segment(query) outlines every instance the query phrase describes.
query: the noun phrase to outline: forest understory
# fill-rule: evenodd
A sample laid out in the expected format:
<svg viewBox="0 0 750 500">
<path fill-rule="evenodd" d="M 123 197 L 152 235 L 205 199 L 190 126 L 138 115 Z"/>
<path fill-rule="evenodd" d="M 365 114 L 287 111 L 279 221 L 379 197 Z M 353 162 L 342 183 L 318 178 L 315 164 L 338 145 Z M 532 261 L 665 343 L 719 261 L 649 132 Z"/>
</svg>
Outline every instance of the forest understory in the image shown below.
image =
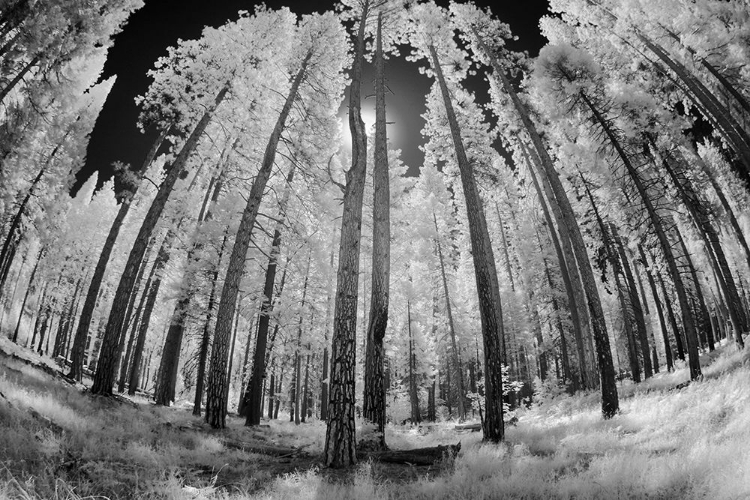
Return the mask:
<svg viewBox="0 0 750 500">
<path fill-rule="evenodd" d="M 619 415 L 602 421 L 596 392 L 541 397 L 528 409 L 516 411 L 517 425 L 507 427 L 504 444 L 482 444 L 481 434 L 455 430 L 456 421 L 442 421 L 422 426 L 387 425 L 387 443 L 395 450 L 461 443 L 461 452 L 427 467 L 364 460 L 354 469 L 328 469 L 321 466 L 326 424 L 316 419 L 296 427 L 285 414 L 254 429 L 243 426 L 244 420 L 230 414 L 225 430 L 214 430 L 190 413 L 190 402 L 180 401 L 173 407 L 160 407 L 144 397 L 105 398 L 91 395 L 85 384 L 71 385 L 50 361 L 0 338 L 0 456 L 4 456 L 0 478 L 0 498 L 39 499 L 127 498 L 294 499 L 573 498 L 647 498 L 680 499 L 702 498 L 741 499 L 750 495 L 750 477 L 743 473 L 750 465 L 750 453 L 745 445 L 750 438 L 750 353 L 729 344 L 703 356 L 704 380 L 690 382 L 688 368 L 683 364 L 673 372 L 658 374 L 642 383 L 623 382 L 617 385 L 622 400 Z M 237 444 L 249 449 L 291 449 L 286 457 L 244 451 Z"/>
</svg>

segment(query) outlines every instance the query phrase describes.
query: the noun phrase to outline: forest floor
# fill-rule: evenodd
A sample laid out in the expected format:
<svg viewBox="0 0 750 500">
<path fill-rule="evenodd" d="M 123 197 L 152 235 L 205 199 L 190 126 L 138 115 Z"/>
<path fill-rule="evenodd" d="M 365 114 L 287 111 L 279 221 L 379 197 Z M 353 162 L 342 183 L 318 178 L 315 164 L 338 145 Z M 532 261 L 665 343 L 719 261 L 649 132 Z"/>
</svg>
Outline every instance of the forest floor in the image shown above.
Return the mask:
<svg viewBox="0 0 750 500">
<path fill-rule="evenodd" d="M 480 433 L 457 432 L 453 420 L 420 427 L 388 426 L 386 440 L 394 450 L 462 443 L 461 452 L 429 466 L 381 463 L 369 459 L 346 471 L 325 469 L 320 462 L 325 433 L 325 423 L 315 421 L 297 426 L 287 421 L 273 420 L 256 429 L 246 428 L 238 417 L 230 416 L 225 431 L 211 430 L 186 407 L 162 408 L 142 398 L 100 398 L 59 378 L 54 364 L 1 338 L 0 343 L 0 499 L 160 498 L 185 499 L 375 499 L 586 498 L 750 499 L 750 395 L 750 351 L 738 352 L 731 344 L 703 356 L 704 381 L 689 383 L 685 366 L 638 384 L 620 383 L 621 413 L 607 421 L 602 420 L 596 392 L 542 399 L 529 409 L 517 413 L 518 424 L 508 427 L 504 445 L 483 445 Z M 252 452 L 272 450 L 276 455 Z"/>
</svg>

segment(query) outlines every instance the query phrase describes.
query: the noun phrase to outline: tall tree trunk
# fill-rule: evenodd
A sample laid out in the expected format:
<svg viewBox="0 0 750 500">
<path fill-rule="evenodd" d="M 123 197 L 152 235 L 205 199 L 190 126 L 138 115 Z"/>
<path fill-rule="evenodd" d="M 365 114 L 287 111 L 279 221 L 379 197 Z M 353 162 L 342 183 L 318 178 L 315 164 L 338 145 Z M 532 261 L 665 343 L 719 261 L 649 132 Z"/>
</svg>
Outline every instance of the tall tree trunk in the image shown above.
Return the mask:
<svg viewBox="0 0 750 500">
<path fill-rule="evenodd" d="M 18 343 L 18 337 L 21 323 L 28 298 L 33 288 L 34 281 L 38 267 L 43 258 L 45 252 L 45 248 L 43 245 L 40 250 L 30 276 L 26 291 L 24 295 L 15 329 L 12 336 L 12 340 L 14 343 Z"/>
<path fill-rule="evenodd" d="M 674 367 L 672 354 L 662 306 L 657 290 L 655 281 L 644 252 L 640 244 L 638 247 L 641 261 L 647 277 L 657 313 L 662 334 L 662 338 L 665 346 L 665 357 L 668 369 L 668 371 L 673 371 Z"/>
<path fill-rule="evenodd" d="M 677 350 L 677 357 L 681 360 L 685 361 L 685 353 L 683 344 L 681 338 L 681 334 L 676 319 L 672 305 L 671 298 L 668 293 L 661 273 L 657 273 L 660 286 L 667 310 L 667 316 L 675 338 L 675 342 Z M 671 350 L 671 343 L 669 347 Z"/>
<path fill-rule="evenodd" d="M 624 272 L 628 291 L 636 322 L 636 331 L 638 335 L 638 341 L 641 351 L 641 356 L 643 360 L 644 372 L 644 378 L 647 379 L 653 376 L 653 367 L 651 363 L 650 349 L 648 341 L 648 335 L 644 313 L 643 304 L 646 300 L 644 295 L 642 303 L 631 267 L 629 258 L 616 227 L 614 224 L 610 223 L 610 227 L 614 242 L 616 246 Z"/>
<path fill-rule="evenodd" d="M 436 233 L 436 237 L 435 241 L 439 262 L 441 274 L 441 279 L 446 301 L 446 311 L 451 341 L 452 360 L 458 375 L 457 386 L 458 392 L 458 406 L 459 420 L 462 421 L 466 419 L 466 412 L 464 404 L 465 393 L 465 387 L 463 375 L 462 364 L 459 355 L 451 302 L 443 254 L 440 242 L 440 235 L 435 214 L 433 211 L 433 221 Z"/>
<path fill-rule="evenodd" d="M 419 396 L 416 377 L 416 355 L 414 349 L 414 343 L 411 325 L 412 321 L 411 316 L 411 311 L 410 302 L 407 298 L 407 325 L 409 341 L 409 390 L 411 413 L 411 424 L 414 425 L 421 423 L 421 414 L 419 406 Z"/>
<path fill-rule="evenodd" d="M 600 126 L 610 143 L 614 147 L 638 193 L 643 203 L 658 240 L 673 281 L 682 313 L 683 322 L 688 348 L 688 354 L 691 379 L 696 379 L 701 376 L 701 369 L 698 357 L 698 337 L 693 316 L 690 307 L 682 278 L 664 229 L 661 217 L 657 212 L 642 180 L 607 121 L 582 90 L 579 95 L 592 114 L 596 123 Z"/>
<path fill-rule="evenodd" d="M 113 304 L 106 327 L 91 391 L 95 394 L 104 395 L 111 395 L 118 360 L 120 356 L 119 347 L 127 301 L 132 291 L 139 264 L 145 252 L 148 241 L 159 219 L 174 186 L 210 121 L 213 113 L 222 102 L 229 90 L 228 83 L 217 95 L 213 104 L 206 111 L 193 130 L 170 167 L 145 217 L 130 253 L 114 297 Z"/>
<path fill-rule="evenodd" d="M 204 389 L 204 385 L 210 342 L 211 344 L 211 322 L 215 301 L 216 289 L 221 261 L 219 259 L 211 275 L 211 289 L 209 295 L 206 312 L 206 319 L 204 325 L 199 351 L 199 356 L 196 380 L 196 389 L 192 414 L 196 416 L 201 416 L 201 408 Z"/>
<path fill-rule="evenodd" d="M 309 252 L 302 293 L 302 298 L 300 306 L 300 315 L 298 324 L 297 343 L 295 350 L 294 361 L 295 365 L 294 390 L 295 397 L 293 403 L 295 410 L 295 416 L 294 421 L 296 425 L 300 425 L 300 410 L 301 374 L 301 358 L 300 353 L 304 318 L 309 277 L 312 253 Z"/>
<path fill-rule="evenodd" d="M 246 426 L 255 426 L 260 424 L 262 414 L 261 407 L 261 402 L 263 398 L 262 385 L 266 375 L 266 354 L 268 342 L 268 332 L 271 316 L 274 306 L 274 286 L 280 252 L 282 230 L 284 223 L 287 205 L 295 170 L 293 166 L 286 177 L 287 187 L 280 201 L 278 218 L 274 232 L 268 264 L 266 269 L 263 292 L 263 299 L 259 316 L 258 329 L 253 359 L 253 367 L 248 385 L 243 396 L 245 408 Z"/>
<path fill-rule="evenodd" d="M 583 175 L 579 172 L 582 181 L 597 222 L 601 235 L 603 245 L 608 259 L 612 267 L 612 273 L 615 280 L 615 285 L 623 319 L 623 326 L 625 331 L 628 350 L 628 356 L 631 374 L 633 381 L 637 383 L 641 381 L 641 375 L 637 352 L 636 342 L 630 315 L 630 306 L 633 306 L 625 296 L 625 288 L 622 283 L 621 278 L 624 274 L 623 269 L 624 265 L 618 258 L 618 254 L 608 230 L 599 212 L 593 196 Z"/>
<path fill-rule="evenodd" d="M 364 383 L 363 412 L 365 418 L 376 425 L 379 436 L 379 447 L 385 449 L 386 392 L 383 379 L 385 352 L 383 342 L 387 327 L 389 299 L 390 267 L 390 199 L 388 158 L 387 154 L 385 85 L 384 64 L 382 44 L 382 10 L 378 14 L 377 36 L 375 60 L 376 121 L 373 178 L 374 187 L 373 222 L 372 281 L 369 324 L 367 331 L 367 340 Z"/>
<path fill-rule="evenodd" d="M 299 88 L 305 76 L 308 64 L 312 56 L 312 52 L 308 51 L 293 81 L 266 147 L 260 168 L 251 188 L 235 239 L 229 262 L 218 310 L 207 388 L 206 422 L 215 428 L 225 428 L 225 388 L 228 344 L 233 316 L 241 279 L 244 272 L 244 266 L 252 232 L 265 189 L 274 164 L 279 141 L 286 126 L 286 121 L 297 96 Z"/>
<path fill-rule="evenodd" d="M 349 100 L 349 123 L 352 139 L 352 153 L 351 166 L 346 173 L 346 184 L 343 195 L 343 210 L 339 248 L 339 258 L 332 341 L 329 408 L 324 451 L 324 466 L 340 469 L 357 463 L 356 453 L 354 407 L 356 398 L 355 391 L 357 301 L 359 280 L 360 248 L 362 209 L 367 163 L 367 138 L 364 123 L 361 116 L 361 88 L 363 57 L 365 46 L 365 26 L 370 13 L 371 0 L 364 0 L 360 17 L 351 77 Z"/>
<path fill-rule="evenodd" d="M 257 336 L 256 315 L 252 314 L 250 321 L 243 359 L 242 367 L 240 376 L 241 388 L 238 403 L 238 415 L 247 417 L 247 408 L 245 396 L 248 381 L 248 364 L 250 357 L 251 346 L 254 340 L 257 341 Z M 262 397 L 265 391 L 266 381 L 264 376 L 263 385 L 261 392 Z M 260 414 L 263 415 L 263 398 L 261 397 L 261 405 Z M 255 303 L 252 304 L 251 311 L 255 310 Z"/>
<path fill-rule="evenodd" d="M 440 88 L 451 132 L 465 198 L 477 290 L 484 347 L 485 365 L 485 405 L 486 413 L 483 426 L 484 441 L 499 442 L 504 439 L 503 414 L 502 362 L 503 356 L 501 342 L 504 334 L 501 303 L 497 273 L 484 212 L 474 176 L 473 167 L 466 155 L 460 129 L 435 46 L 429 46 L 433 69 Z"/>
<path fill-rule="evenodd" d="M 585 244 L 572 207 L 550 157 L 526 107 L 503 72 L 498 61 L 487 48 L 481 37 L 473 31 L 485 52 L 489 54 L 494 76 L 500 80 L 503 90 L 510 96 L 512 103 L 522 122 L 524 127 L 530 138 L 542 166 L 540 170 L 550 184 L 561 213 L 562 223 L 558 227 L 562 234 L 561 240 L 565 239 L 563 232 L 566 232 L 571 242 L 586 295 L 599 367 L 602 399 L 602 413 L 605 418 L 610 418 L 616 414 L 619 408 L 619 402 L 609 341 L 603 310 L 591 264 L 587 254 Z M 556 206 L 550 199 L 551 207 Z"/>
<path fill-rule="evenodd" d="M 323 364 L 321 378 L 320 420 L 326 422 L 328 418 L 329 380 L 329 348 L 330 344 L 329 337 L 329 329 L 331 326 L 331 320 L 334 304 L 333 281 L 334 275 L 333 271 L 334 267 L 335 250 L 336 230 L 335 225 L 332 232 L 332 239 L 330 256 L 329 261 L 330 270 L 327 287 L 326 313 L 324 331 Z"/>
<path fill-rule="evenodd" d="M 175 234 L 168 234 L 161 246 L 151 272 L 151 277 L 152 283 L 148 291 L 144 290 L 144 294 L 148 293 L 144 309 L 142 313 L 139 331 L 136 343 L 133 352 L 133 367 L 139 366 L 141 362 L 144 347 L 148 332 L 151 317 L 162 282 L 162 276 L 165 267 L 170 257 L 169 253 L 171 244 Z M 128 395 L 134 395 L 138 387 L 140 380 L 138 374 L 138 370 L 132 368 L 129 380 Z"/>
<path fill-rule="evenodd" d="M 569 359 L 565 357 L 563 365 L 565 375 L 572 383 L 574 391 L 578 389 L 579 384 L 586 388 L 586 359 L 583 340 L 583 332 L 581 326 L 581 319 L 578 312 L 578 301 L 577 296 L 584 297 L 580 279 L 569 237 L 564 239 L 565 251 L 557 233 L 542 189 L 535 173 L 530 155 L 526 146 L 523 141 L 519 141 L 520 148 L 525 159 L 528 171 L 533 183 L 547 226 L 547 230 L 554 247 L 561 276 L 568 300 L 568 304 L 580 366 L 580 377 L 571 377 Z M 561 228 L 561 234 L 567 235 L 560 208 L 556 206 L 555 215 L 557 227 Z M 550 205 L 557 203 L 548 182 L 544 185 Z M 571 262 L 575 270 L 574 276 L 576 280 L 572 279 L 567 262 Z M 540 248 L 542 248 L 541 240 L 539 236 Z M 569 371 L 565 371 L 566 362 Z M 562 328 L 559 332 L 562 336 Z M 557 303 L 555 298 L 555 308 Z"/>
<path fill-rule="evenodd" d="M 131 203 L 131 197 L 126 197 L 121 204 L 100 254 L 90 282 L 74 339 L 71 361 L 71 370 L 67 376 L 80 382 L 82 377 L 83 361 L 86 339 L 90 329 L 93 314 L 100 291 L 107 265 L 124 220 L 129 211 Z M 149 166 L 166 136 L 169 126 L 160 132 L 159 136 L 150 149 L 139 171 L 141 175 Z"/>
<path fill-rule="evenodd" d="M 717 274 L 720 287 L 726 299 L 729 314 L 735 334 L 735 338 L 740 348 L 744 348 L 742 333 L 748 326 L 740 298 L 716 230 L 710 222 L 702 204 L 691 182 L 686 177 L 680 178 L 666 158 L 662 162 L 675 185 L 697 228 L 697 232 L 703 241 L 710 261 Z M 694 278 L 699 298 L 705 311 L 705 303 L 702 299 L 702 294 L 696 273 Z M 678 235 L 687 259 L 689 260 L 688 252 L 680 234 Z M 695 271 L 691 262 L 690 269 Z M 704 323 L 703 327 L 708 328 Z"/>
</svg>

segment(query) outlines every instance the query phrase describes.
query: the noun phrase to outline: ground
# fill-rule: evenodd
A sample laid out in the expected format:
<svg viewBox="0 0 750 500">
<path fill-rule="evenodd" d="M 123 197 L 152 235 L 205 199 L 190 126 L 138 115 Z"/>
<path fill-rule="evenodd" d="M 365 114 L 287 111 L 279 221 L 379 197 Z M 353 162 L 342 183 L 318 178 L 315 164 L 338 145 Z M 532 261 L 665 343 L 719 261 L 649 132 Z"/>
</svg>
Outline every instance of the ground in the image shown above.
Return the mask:
<svg viewBox="0 0 750 500">
<path fill-rule="evenodd" d="M 245 428 L 241 419 L 231 416 L 226 431 L 208 429 L 186 406 L 162 409 L 144 399 L 98 398 L 58 377 L 53 364 L 0 338 L 0 498 L 47 499 L 107 498 L 302 499 L 566 498 L 677 498 L 750 499 L 750 450 L 750 351 L 740 352 L 731 344 L 703 357 L 705 380 L 689 383 L 686 366 L 672 373 L 662 373 L 643 383 L 620 385 L 621 413 L 609 421 L 602 420 L 596 393 L 541 398 L 537 404 L 518 414 L 518 424 L 507 429 L 507 441 L 501 445 L 482 445 L 480 433 L 455 431 L 455 422 L 440 422 L 430 427 L 388 426 L 386 439 L 392 448 L 403 449 L 462 443 L 461 453 L 455 458 L 448 457 L 429 467 L 364 460 L 359 466 L 345 471 L 325 469 L 320 462 L 326 427 L 319 420 L 297 426 L 284 420 L 266 422 L 256 430 Z"/>
</svg>

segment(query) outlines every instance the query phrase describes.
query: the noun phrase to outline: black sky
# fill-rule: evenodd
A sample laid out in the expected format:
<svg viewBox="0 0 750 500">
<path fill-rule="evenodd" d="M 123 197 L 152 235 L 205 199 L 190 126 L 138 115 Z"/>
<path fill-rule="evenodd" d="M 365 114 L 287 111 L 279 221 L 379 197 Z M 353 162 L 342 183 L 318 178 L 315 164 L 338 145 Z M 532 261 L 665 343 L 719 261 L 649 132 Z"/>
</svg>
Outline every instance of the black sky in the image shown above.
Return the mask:
<svg viewBox="0 0 750 500">
<path fill-rule="evenodd" d="M 122 32 L 117 35 L 104 68 L 103 79 L 116 74 L 117 80 L 98 119 L 89 144 L 86 164 L 78 175 L 78 186 L 95 171 L 100 170 L 99 184 L 111 176 L 111 164 L 115 161 L 139 165 L 154 137 L 149 134 L 141 134 L 136 127 L 138 112 L 133 97 L 145 93 L 150 82 L 146 74 L 158 57 L 166 55 L 166 49 L 181 39 L 191 39 L 199 37 L 204 26 L 218 27 L 228 21 L 237 19 L 239 10 L 252 11 L 257 2 L 245 0 L 221 0 L 210 2 L 202 0 L 146 0 L 145 6 L 132 16 Z M 403 161 L 410 166 L 410 174 L 416 174 L 424 158 L 418 148 L 423 142 L 420 131 L 424 123 L 420 116 L 424 111 L 425 96 L 432 82 L 427 77 L 419 74 L 417 65 L 401 59 L 392 59 L 387 66 L 389 85 L 394 94 L 388 97 L 388 107 L 395 114 L 398 125 L 389 130 L 392 146 L 403 150 Z M 508 24 L 519 39 L 513 50 L 527 50 L 534 57 L 545 42 L 539 33 L 538 20 L 547 10 L 547 0 L 526 0 L 522 2 L 487 2 L 477 1 L 478 5 L 490 4 L 497 17 Z M 264 3 L 270 8 L 288 7 L 297 14 L 328 11 L 334 3 L 329 1 L 297 1 L 271 0 Z M 370 81 L 364 81 L 363 95 L 369 94 Z"/>
</svg>

